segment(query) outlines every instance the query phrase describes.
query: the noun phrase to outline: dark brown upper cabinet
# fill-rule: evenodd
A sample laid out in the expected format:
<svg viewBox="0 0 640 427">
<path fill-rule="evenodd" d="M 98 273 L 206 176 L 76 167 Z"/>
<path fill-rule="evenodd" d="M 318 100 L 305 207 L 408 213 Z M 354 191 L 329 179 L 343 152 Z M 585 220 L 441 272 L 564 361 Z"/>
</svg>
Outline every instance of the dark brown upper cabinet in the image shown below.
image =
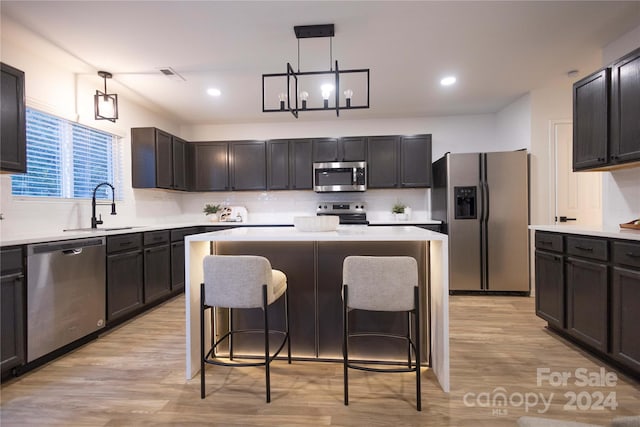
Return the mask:
<svg viewBox="0 0 640 427">
<path fill-rule="evenodd" d="M 431 134 L 424 135 L 404 136 L 376 136 L 368 138 L 367 146 L 368 188 L 410 188 L 429 187 L 431 183 L 431 163 L 432 151 Z"/>
<path fill-rule="evenodd" d="M 289 174 L 290 180 L 290 184 L 289 188 L 293 190 L 309 190 L 313 188 L 313 159 L 312 144 L 311 140 L 305 139 L 298 139 L 296 140 L 290 140 L 289 144 L 290 154 Z"/>
<path fill-rule="evenodd" d="M 312 165 L 313 161 L 312 154 L 312 139 L 294 139 L 292 140 L 272 140 L 267 142 L 267 188 L 270 190 L 301 190 L 312 189 Z"/>
<path fill-rule="evenodd" d="M 186 145 L 185 141 L 159 129 L 151 127 L 145 128 L 131 128 L 132 156 L 132 182 L 133 188 L 158 188 L 178 190 L 187 190 L 186 173 Z"/>
<path fill-rule="evenodd" d="M 418 135 L 414 136 L 403 136 L 400 140 L 400 186 L 404 188 L 419 187 L 430 187 L 432 175 L 432 150 L 431 135 Z"/>
<path fill-rule="evenodd" d="M 574 118 L 573 127 L 573 167 L 574 171 L 599 167 L 607 163 L 608 157 L 609 125 L 609 102 L 610 80 L 610 69 L 606 68 L 584 78 L 573 85 L 573 114 Z"/>
<path fill-rule="evenodd" d="M 6 64 L 0 62 L 1 74 L 0 102 L 1 110 L 0 120 L 1 124 L 0 135 L 0 171 L 14 173 L 23 173 L 27 172 L 26 156 L 25 79 L 24 72 Z"/>
<path fill-rule="evenodd" d="M 640 165 L 640 48 L 617 60 L 611 66 L 594 73 L 575 83 L 573 87 L 573 113 L 574 117 L 573 166 L 574 170 L 610 170 Z"/>
<path fill-rule="evenodd" d="M 231 169 L 231 189 L 234 191 L 251 190 L 266 190 L 266 145 L 265 141 L 235 141 L 229 143 L 229 150 Z"/>
<path fill-rule="evenodd" d="M 186 154 L 187 146 L 187 142 L 177 137 L 173 136 L 172 140 L 173 162 L 173 189 L 187 191 L 187 158 Z"/>
<path fill-rule="evenodd" d="M 190 144 L 190 150 L 192 154 L 193 169 L 192 188 L 195 191 L 226 191 L 230 189 L 229 182 L 229 159 L 228 150 L 229 144 L 226 142 L 199 142 Z"/>
<path fill-rule="evenodd" d="M 611 127 L 610 161 L 613 165 L 640 161 L 640 47 L 621 59 L 612 66 Z"/>
<path fill-rule="evenodd" d="M 344 137 L 340 138 L 331 138 L 313 139 L 313 162 L 330 162 L 353 161 L 362 161 L 366 160 L 366 137 Z"/>
<path fill-rule="evenodd" d="M 322 138 L 318 139 L 312 139 L 313 151 L 313 162 L 334 162 L 338 161 L 338 138 Z"/>
<path fill-rule="evenodd" d="M 289 140 L 271 140 L 267 142 L 267 188 L 270 190 L 285 190 L 289 189 Z"/>
<path fill-rule="evenodd" d="M 368 188 L 374 189 L 379 188 L 398 188 L 399 146 L 400 136 L 374 136 L 368 138 L 367 149 Z"/>
</svg>

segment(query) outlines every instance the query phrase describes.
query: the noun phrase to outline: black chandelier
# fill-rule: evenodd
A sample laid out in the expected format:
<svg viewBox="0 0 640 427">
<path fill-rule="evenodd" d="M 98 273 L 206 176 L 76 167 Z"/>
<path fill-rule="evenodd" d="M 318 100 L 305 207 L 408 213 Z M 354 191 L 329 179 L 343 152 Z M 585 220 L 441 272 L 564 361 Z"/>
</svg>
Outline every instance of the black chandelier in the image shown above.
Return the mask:
<svg viewBox="0 0 640 427">
<path fill-rule="evenodd" d="M 106 80 L 112 78 L 112 74 L 105 71 L 98 71 L 98 75 L 104 79 L 104 93 L 97 89 L 94 98 L 94 112 L 95 120 L 108 120 L 114 123 L 118 118 L 118 103 L 117 94 L 108 94 Z"/>
<path fill-rule="evenodd" d="M 262 74 L 262 112 L 278 112 L 289 111 L 297 119 L 299 111 L 326 111 L 335 110 L 336 116 L 340 116 L 340 110 L 361 109 L 369 109 L 369 69 L 362 69 L 340 70 L 336 59 L 333 69 L 332 46 L 332 41 L 334 34 L 334 24 L 295 26 L 294 30 L 298 43 L 298 63 L 297 72 L 288 62 L 286 73 Z M 330 37 L 330 52 L 329 71 L 300 71 L 300 38 Z M 322 83 L 319 92 L 321 96 L 312 96 L 307 89 L 311 89 L 312 83 Z M 341 93 L 341 86 L 346 89 Z"/>
</svg>

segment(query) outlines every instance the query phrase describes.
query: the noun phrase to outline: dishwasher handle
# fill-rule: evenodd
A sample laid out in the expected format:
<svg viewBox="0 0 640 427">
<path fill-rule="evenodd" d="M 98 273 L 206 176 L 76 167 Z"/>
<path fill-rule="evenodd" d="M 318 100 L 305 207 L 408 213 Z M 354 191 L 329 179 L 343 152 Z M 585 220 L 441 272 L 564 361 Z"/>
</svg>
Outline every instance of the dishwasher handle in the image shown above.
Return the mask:
<svg viewBox="0 0 640 427">
<path fill-rule="evenodd" d="M 39 254 L 62 251 L 66 255 L 76 255 L 82 253 L 82 249 L 85 248 L 99 246 L 104 246 L 106 241 L 104 237 L 92 238 L 75 240 L 63 241 L 39 244 L 28 245 L 27 250 L 27 256 L 31 256 Z"/>
<path fill-rule="evenodd" d="M 72 249 L 62 250 L 63 255 L 72 256 L 81 254 L 83 250 L 82 248 L 76 248 Z"/>
</svg>

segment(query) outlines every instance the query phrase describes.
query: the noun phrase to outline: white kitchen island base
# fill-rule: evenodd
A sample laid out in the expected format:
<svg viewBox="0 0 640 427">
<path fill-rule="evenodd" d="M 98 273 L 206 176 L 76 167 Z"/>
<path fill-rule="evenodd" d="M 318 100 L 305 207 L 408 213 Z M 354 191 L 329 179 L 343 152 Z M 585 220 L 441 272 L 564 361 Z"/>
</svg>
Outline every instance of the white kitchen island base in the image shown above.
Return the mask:
<svg viewBox="0 0 640 427">
<path fill-rule="evenodd" d="M 449 282 L 448 273 L 448 240 L 446 235 L 411 226 L 401 227 L 372 227 L 347 225 L 330 232 L 301 232 L 289 227 L 246 227 L 193 235 L 186 237 L 185 269 L 186 319 L 186 378 L 191 379 L 198 373 L 200 365 L 200 321 L 199 317 L 200 295 L 200 284 L 203 280 L 202 259 L 207 255 L 216 253 L 216 242 L 423 242 L 425 246 L 425 277 L 429 280 L 430 300 L 429 336 L 430 342 L 431 366 L 443 390 L 449 393 L 449 324 L 448 301 Z"/>
</svg>

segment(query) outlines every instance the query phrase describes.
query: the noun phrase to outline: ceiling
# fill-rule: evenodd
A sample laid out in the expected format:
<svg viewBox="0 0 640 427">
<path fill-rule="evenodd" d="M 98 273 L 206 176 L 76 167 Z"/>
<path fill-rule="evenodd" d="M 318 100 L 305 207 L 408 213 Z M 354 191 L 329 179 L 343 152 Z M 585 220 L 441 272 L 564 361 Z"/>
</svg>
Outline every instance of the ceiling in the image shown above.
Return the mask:
<svg viewBox="0 0 640 427">
<path fill-rule="evenodd" d="M 289 113 L 263 113 L 261 102 L 261 74 L 286 72 L 286 62 L 297 63 L 297 40 L 292 29 L 296 25 L 335 23 L 332 53 L 342 69 L 367 68 L 371 69 L 370 109 L 342 111 L 340 119 L 365 119 L 494 113 L 522 95 L 577 68 L 600 53 L 601 48 L 640 24 L 640 2 L 590 1 L 439 2 L 435 1 L 294 1 L 228 1 L 78 1 L 1 1 L 2 14 L 53 43 L 92 69 L 112 71 L 114 78 L 108 87 L 132 91 L 149 106 L 173 116 L 183 124 L 211 124 L 297 120 Z M 329 69 L 329 39 L 302 39 L 300 45 L 300 71 Z M 299 121 L 335 119 L 335 112 L 301 112 Z M 187 81 L 174 81 L 162 75 L 158 69 L 170 66 Z M 449 74 L 457 75 L 458 83 L 449 87 L 440 87 L 439 80 Z M 223 95 L 215 98 L 205 94 L 208 87 L 219 87 Z M 593 70 L 583 69 L 574 80 Z M 102 82 L 96 74 L 96 89 Z"/>
</svg>

